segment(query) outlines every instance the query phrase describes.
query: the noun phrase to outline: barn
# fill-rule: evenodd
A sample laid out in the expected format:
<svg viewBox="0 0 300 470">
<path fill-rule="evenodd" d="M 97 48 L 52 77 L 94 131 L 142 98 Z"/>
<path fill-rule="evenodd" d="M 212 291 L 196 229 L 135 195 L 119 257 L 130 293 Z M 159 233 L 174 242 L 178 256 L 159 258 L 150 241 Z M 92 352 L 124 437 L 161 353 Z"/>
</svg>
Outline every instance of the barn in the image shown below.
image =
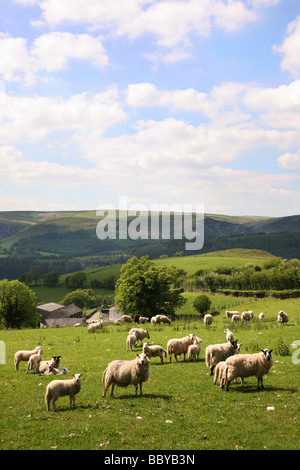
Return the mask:
<svg viewBox="0 0 300 470">
<path fill-rule="evenodd" d="M 82 322 L 84 318 L 83 315 L 82 309 L 78 307 L 74 304 L 70 304 L 66 306 L 52 302 L 37 306 L 37 312 L 40 316 L 40 327 L 44 327 L 67 326 Z"/>
</svg>

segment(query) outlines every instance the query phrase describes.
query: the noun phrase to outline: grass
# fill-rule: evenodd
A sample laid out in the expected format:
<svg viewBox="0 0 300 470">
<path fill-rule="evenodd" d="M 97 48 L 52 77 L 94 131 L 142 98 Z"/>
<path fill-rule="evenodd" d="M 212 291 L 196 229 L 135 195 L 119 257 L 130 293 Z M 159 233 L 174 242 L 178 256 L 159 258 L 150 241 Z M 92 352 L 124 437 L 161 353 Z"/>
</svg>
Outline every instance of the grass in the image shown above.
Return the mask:
<svg viewBox="0 0 300 470">
<path fill-rule="evenodd" d="M 256 388 L 257 382 L 254 377 L 246 379 L 244 391 L 239 384 L 233 384 L 228 393 L 213 384 L 204 361 L 204 352 L 208 344 L 225 341 L 224 327 L 230 326 L 222 309 L 215 317 L 211 327 L 205 328 L 202 321 L 192 319 L 161 326 L 146 325 L 152 341 L 165 347 L 169 338 L 184 336 L 191 331 L 203 340 L 199 362 L 167 361 L 161 365 L 159 358 L 153 358 L 150 367 L 150 380 L 144 384 L 144 396 L 136 399 L 134 395 L 134 387 L 116 388 L 115 397 L 102 398 L 103 386 L 100 379 L 107 363 L 114 359 L 131 359 L 142 350 L 137 346 L 134 352 L 126 352 L 125 340 L 130 326 L 109 325 L 95 333 L 88 333 L 86 327 L 74 328 L 70 327 L 41 330 L 6 330 L 0 332 L 0 338 L 6 345 L 6 364 L 0 364 L 0 408 L 1 414 L 0 449 L 49 449 L 121 450 L 232 450 L 236 449 L 255 450 L 269 450 L 300 449 L 299 428 L 299 364 L 293 363 L 291 355 L 281 355 L 286 345 L 293 354 L 292 342 L 300 338 L 299 306 L 290 299 L 281 301 L 279 306 L 289 313 L 290 321 L 287 326 L 278 326 L 275 318 L 279 305 L 274 299 L 253 300 L 246 298 L 243 307 L 253 306 L 256 317 L 260 311 L 265 311 L 265 320 L 261 325 L 256 320 L 246 326 L 238 326 L 233 330 L 237 339 L 243 343 L 242 352 L 253 352 L 266 347 L 274 349 L 274 366 L 264 380 L 265 390 L 258 393 Z M 25 374 L 26 366 L 23 362 L 18 372 L 14 370 L 13 359 L 15 350 L 35 347 L 38 343 L 43 345 L 45 360 L 55 354 L 62 355 L 62 365 L 67 367 L 72 373 L 82 372 L 82 391 L 76 396 L 76 409 L 68 410 L 68 397 L 61 397 L 57 402 L 58 412 L 47 412 L 44 399 L 46 385 L 54 377 Z M 219 302 L 219 296 L 212 296 L 215 302 Z M 228 297 L 221 302 L 233 300 Z M 269 412 L 268 407 L 275 407 Z"/>
</svg>

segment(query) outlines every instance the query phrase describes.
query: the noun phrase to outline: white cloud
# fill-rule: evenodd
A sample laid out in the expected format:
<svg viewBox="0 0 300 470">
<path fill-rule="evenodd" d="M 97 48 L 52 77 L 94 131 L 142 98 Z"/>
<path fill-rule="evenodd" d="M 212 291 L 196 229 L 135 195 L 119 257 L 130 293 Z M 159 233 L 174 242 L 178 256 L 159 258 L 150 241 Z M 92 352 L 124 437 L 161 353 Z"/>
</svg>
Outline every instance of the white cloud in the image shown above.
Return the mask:
<svg viewBox="0 0 300 470">
<path fill-rule="evenodd" d="M 287 71 L 291 74 L 293 78 L 299 78 L 300 74 L 300 15 L 295 20 L 290 23 L 287 28 L 287 32 L 286 36 L 281 45 L 273 45 L 273 52 L 280 54 L 282 57 L 281 66 L 282 70 Z"/>
<path fill-rule="evenodd" d="M 297 153 L 286 153 L 282 155 L 278 158 L 278 163 L 280 167 L 290 170 L 293 170 L 300 171 L 300 148 Z"/>
</svg>

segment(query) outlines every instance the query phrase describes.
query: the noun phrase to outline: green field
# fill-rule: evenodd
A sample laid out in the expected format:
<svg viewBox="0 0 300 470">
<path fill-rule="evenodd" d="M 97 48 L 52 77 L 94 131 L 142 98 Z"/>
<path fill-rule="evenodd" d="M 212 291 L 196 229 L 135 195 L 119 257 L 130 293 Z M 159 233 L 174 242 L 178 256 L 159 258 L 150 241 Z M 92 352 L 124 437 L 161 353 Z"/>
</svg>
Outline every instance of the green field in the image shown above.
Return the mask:
<svg viewBox="0 0 300 470">
<path fill-rule="evenodd" d="M 70 327 L 41 330 L 6 330 L 0 332 L 0 338 L 6 346 L 6 364 L 0 364 L 0 398 L 1 416 L 0 449 L 49 449 L 134 450 L 232 450 L 237 449 L 250 450 L 300 449 L 299 408 L 300 404 L 299 383 L 300 366 L 295 360 L 300 356 L 291 344 L 300 338 L 299 300 L 277 300 L 269 298 L 260 300 L 245 299 L 238 309 L 253 308 L 256 317 L 260 311 L 266 312 L 263 324 L 255 320 L 245 326 L 239 326 L 234 329 L 235 336 L 242 345 L 241 352 L 255 352 L 265 348 L 273 349 L 274 366 L 264 379 L 265 391 L 256 391 L 257 380 L 253 377 L 246 379 L 243 391 L 239 383 L 232 385 L 229 392 L 220 389 L 218 385 L 214 386 L 204 361 L 205 348 L 208 344 L 225 342 L 224 327 L 228 327 L 229 323 L 224 313 L 226 308 L 238 300 L 223 296 L 211 296 L 216 313 L 211 327 L 205 328 L 201 320 L 191 319 L 157 327 L 147 325 L 151 342 L 165 347 L 169 338 L 184 336 L 188 333 L 194 333 L 203 340 L 199 362 L 167 361 L 161 365 L 156 357 L 151 360 L 150 379 L 143 386 L 144 396 L 136 399 L 134 395 L 134 387 L 115 389 L 115 397 L 102 398 L 103 387 L 101 375 L 109 361 L 116 359 L 132 359 L 142 348 L 136 347 L 134 352 L 126 352 L 125 342 L 129 326 L 107 325 L 103 330 L 90 334 L 85 326 L 77 328 Z M 82 372 L 82 389 L 76 398 L 76 409 L 68 410 L 68 397 L 61 397 L 57 402 L 58 412 L 46 411 L 44 399 L 46 385 L 54 377 L 25 374 L 26 364 L 22 363 L 19 371 L 14 371 L 13 356 L 18 349 L 30 349 L 41 343 L 44 348 L 44 360 L 56 354 L 62 355 L 61 365 L 66 366 L 71 373 Z M 281 307 L 289 314 L 290 320 L 287 326 L 279 326 L 275 318 Z M 187 294 L 188 300 L 183 313 L 187 313 L 192 309 L 191 304 L 194 294 Z M 291 355 L 285 356 L 287 348 Z"/>
</svg>

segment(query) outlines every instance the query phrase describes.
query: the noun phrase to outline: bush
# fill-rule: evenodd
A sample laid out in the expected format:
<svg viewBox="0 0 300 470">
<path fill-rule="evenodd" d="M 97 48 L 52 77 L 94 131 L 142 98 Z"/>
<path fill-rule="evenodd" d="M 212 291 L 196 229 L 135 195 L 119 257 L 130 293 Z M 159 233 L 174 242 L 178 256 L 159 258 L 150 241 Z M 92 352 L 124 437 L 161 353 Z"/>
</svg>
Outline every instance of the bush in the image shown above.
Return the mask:
<svg viewBox="0 0 300 470">
<path fill-rule="evenodd" d="M 210 309 L 212 303 L 210 299 L 207 295 L 203 294 L 202 294 L 198 296 L 194 299 L 193 306 L 202 316 Z"/>
</svg>

